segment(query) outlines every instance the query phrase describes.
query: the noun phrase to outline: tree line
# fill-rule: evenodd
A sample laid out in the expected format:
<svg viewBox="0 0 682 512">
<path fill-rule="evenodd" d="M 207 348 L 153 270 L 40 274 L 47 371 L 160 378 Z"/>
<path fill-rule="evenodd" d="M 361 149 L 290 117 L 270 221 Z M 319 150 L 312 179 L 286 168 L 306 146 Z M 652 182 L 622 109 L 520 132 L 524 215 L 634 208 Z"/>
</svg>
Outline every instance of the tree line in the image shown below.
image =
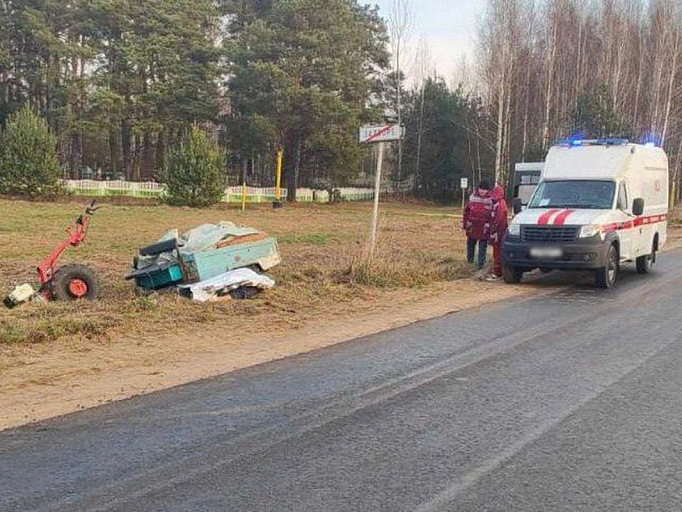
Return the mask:
<svg viewBox="0 0 682 512">
<path fill-rule="evenodd" d="M 680 60 L 682 13 L 676 0 L 489 0 L 479 30 L 473 82 L 451 85 L 431 70 L 423 70 L 408 88 L 400 56 L 408 44 L 406 29 L 409 20 L 407 0 L 396 0 L 398 17 L 388 24 L 376 8 L 355 0 L 0 0 L 0 126 L 26 106 L 44 119 L 57 147 L 59 174 L 63 177 L 97 176 L 133 180 L 165 179 L 168 162 L 187 162 L 202 151 L 183 156 L 178 150 L 217 143 L 220 156 L 211 148 L 211 177 L 217 164 L 227 182 L 273 185 L 275 152 L 281 146 L 285 154 L 285 184 L 293 195 L 297 186 L 332 188 L 370 178 L 375 168 L 372 151 L 356 141 L 361 124 L 402 121 L 406 128 L 406 139 L 388 153 L 389 176 L 403 188 L 428 198 L 453 199 L 462 176 L 474 181 L 487 177 L 508 185 L 515 162 L 541 160 L 554 140 L 576 134 L 588 137 L 615 136 L 660 143 L 670 154 L 673 180 L 679 184 L 682 147 Z M 25 130 L 37 131 L 24 112 Z M 189 173 L 179 183 L 194 179 Z"/>
<path fill-rule="evenodd" d="M 494 129 L 495 176 L 501 181 L 507 181 L 513 162 L 540 159 L 555 140 L 571 136 L 598 137 L 625 137 L 637 142 L 654 142 L 665 148 L 670 156 L 672 181 L 679 185 L 682 150 L 682 86 L 681 74 L 682 28 L 682 6 L 676 0 L 605 0 L 595 1 L 573 0 L 489 0 L 485 17 L 480 29 L 478 56 L 481 63 L 481 88 Z M 675 195 L 681 193 L 677 185 Z"/>
<path fill-rule="evenodd" d="M 170 150 L 186 139 L 192 126 L 200 125 L 223 147 L 233 174 L 272 174 L 271 156 L 279 145 L 285 147 L 289 183 L 294 186 L 299 181 L 342 181 L 358 170 L 367 150 L 356 143 L 358 127 L 364 123 L 382 120 L 384 82 L 388 61 L 386 25 L 375 9 L 351 0 L 214 1 L 210 0 L 6 0 L 0 1 L 0 124 L 4 125 L 8 117 L 27 104 L 44 118 L 58 142 L 58 152 L 65 176 L 81 177 L 84 170 L 103 169 L 108 176 L 134 180 L 159 179 Z"/>
</svg>

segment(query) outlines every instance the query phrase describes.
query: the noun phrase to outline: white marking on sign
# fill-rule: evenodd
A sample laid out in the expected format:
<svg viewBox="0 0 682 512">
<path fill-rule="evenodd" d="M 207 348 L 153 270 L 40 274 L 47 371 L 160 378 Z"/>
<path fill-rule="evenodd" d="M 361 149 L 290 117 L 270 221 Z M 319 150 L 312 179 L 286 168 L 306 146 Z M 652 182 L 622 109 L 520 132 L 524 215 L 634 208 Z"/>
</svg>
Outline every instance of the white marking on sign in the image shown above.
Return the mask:
<svg viewBox="0 0 682 512">
<path fill-rule="evenodd" d="M 468 187 L 468 178 L 462 178 L 461 181 L 461 188 L 463 189 L 467 189 Z"/>
<path fill-rule="evenodd" d="M 373 143 L 393 141 L 403 138 L 403 131 L 398 124 L 392 125 L 365 126 L 360 129 L 360 134 L 359 139 L 361 143 Z"/>
</svg>

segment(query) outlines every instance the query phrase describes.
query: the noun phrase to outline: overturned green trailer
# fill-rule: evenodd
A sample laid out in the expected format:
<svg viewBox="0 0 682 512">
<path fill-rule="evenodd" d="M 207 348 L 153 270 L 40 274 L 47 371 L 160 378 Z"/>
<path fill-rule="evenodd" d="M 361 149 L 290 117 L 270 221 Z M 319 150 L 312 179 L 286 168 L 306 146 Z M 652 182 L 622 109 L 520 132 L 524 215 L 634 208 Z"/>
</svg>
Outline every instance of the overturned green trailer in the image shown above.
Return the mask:
<svg viewBox="0 0 682 512">
<path fill-rule="evenodd" d="M 239 227 L 227 222 L 218 224 L 210 224 L 201 226 L 181 235 L 175 230 L 169 232 L 156 243 L 150 246 L 140 249 L 139 254 L 134 258 L 132 270 L 126 278 L 134 281 L 139 288 L 150 291 L 159 290 L 173 286 L 193 284 L 208 280 L 230 271 L 242 268 L 250 268 L 264 273 L 279 264 L 281 259 L 276 239 L 254 229 Z"/>
</svg>

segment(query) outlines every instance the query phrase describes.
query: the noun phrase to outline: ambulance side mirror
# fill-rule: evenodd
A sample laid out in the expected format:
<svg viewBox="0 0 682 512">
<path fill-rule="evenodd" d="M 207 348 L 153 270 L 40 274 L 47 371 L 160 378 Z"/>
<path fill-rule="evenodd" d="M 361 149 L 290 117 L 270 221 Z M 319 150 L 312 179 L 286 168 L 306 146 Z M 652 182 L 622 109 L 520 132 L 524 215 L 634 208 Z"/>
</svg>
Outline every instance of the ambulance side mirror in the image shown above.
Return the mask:
<svg viewBox="0 0 682 512">
<path fill-rule="evenodd" d="M 635 216 L 639 216 L 643 215 L 645 206 L 645 200 L 642 198 L 638 198 L 633 200 L 633 213 Z"/>
<path fill-rule="evenodd" d="M 523 211 L 523 203 L 521 198 L 516 198 L 513 203 L 513 210 L 515 215 L 517 215 Z"/>
</svg>

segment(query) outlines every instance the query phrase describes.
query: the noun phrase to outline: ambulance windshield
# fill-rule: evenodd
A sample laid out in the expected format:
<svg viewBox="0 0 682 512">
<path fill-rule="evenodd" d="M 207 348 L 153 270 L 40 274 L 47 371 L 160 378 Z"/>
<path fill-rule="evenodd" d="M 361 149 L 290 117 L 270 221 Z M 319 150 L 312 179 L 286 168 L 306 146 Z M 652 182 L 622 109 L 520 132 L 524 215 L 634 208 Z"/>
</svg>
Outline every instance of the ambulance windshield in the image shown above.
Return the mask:
<svg viewBox="0 0 682 512">
<path fill-rule="evenodd" d="M 612 209 L 615 192 L 615 183 L 610 181 L 601 181 L 567 180 L 565 181 L 545 181 L 539 185 L 530 203 L 529 208 L 562 208 L 585 209 Z"/>
</svg>

